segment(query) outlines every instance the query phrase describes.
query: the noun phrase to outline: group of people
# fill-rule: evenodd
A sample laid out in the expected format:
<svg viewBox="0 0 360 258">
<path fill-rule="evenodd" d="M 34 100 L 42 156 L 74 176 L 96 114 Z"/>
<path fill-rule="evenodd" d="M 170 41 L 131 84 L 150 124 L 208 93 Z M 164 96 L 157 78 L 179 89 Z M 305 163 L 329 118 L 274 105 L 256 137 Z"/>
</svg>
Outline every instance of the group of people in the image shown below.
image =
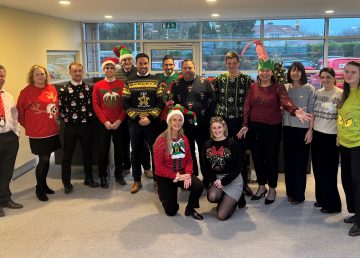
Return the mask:
<svg viewBox="0 0 360 258">
<path fill-rule="evenodd" d="M 83 81 L 83 65 L 75 61 L 69 65 L 70 81 L 58 89 L 48 82 L 49 76 L 46 68 L 39 65 L 32 66 L 28 75 L 28 85 L 20 92 L 16 107 L 10 94 L 3 90 L 6 73 L 5 67 L 0 66 L 0 170 L 0 195 L 1 207 L 18 208 L 23 206 L 12 201 L 9 186 L 18 148 L 19 122 L 29 137 L 31 151 L 40 158 L 36 170 L 36 196 L 41 201 L 48 201 L 48 195 L 55 192 L 46 184 L 50 154 L 61 147 L 58 118 L 65 124 L 63 147 L 62 178 L 65 194 L 73 192 L 71 181 L 71 163 L 75 145 L 78 139 L 82 147 L 85 179 L 84 184 L 90 187 L 108 188 L 109 150 L 111 139 L 114 145 L 115 179 L 121 186 L 126 184 L 124 177 L 131 167 L 134 181 L 129 191 L 134 194 L 141 189 L 142 165 L 146 176 L 154 178 L 154 184 L 166 214 L 172 216 L 178 212 L 177 193 L 178 187 L 191 191 L 184 215 L 198 219 L 204 218 L 195 209 L 199 207 L 199 199 L 205 186 L 209 202 L 217 204 L 217 217 L 221 220 L 229 219 L 237 207 L 241 208 L 246 205 L 244 193 L 253 194 L 247 183 L 248 174 L 245 159 L 245 150 L 250 148 L 259 187 L 250 200 L 258 200 L 266 196 L 264 204 L 272 204 L 276 198 L 280 141 L 283 140 L 286 193 L 290 204 L 297 205 L 305 200 L 306 176 L 310 147 L 316 184 L 316 207 L 320 207 L 323 213 L 341 212 L 341 203 L 337 186 L 337 174 L 340 148 L 342 178 L 348 210 L 355 215 L 345 219 L 345 223 L 355 223 L 348 234 L 355 236 L 360 235 L 360 122 L 360 63 L 350 62 L 344 68 L 344 90 L 337 88 L 335 73 L 331 68 L 324 68 L 319 72 L 323 88 L 317 91 L 308 83 L 304 66 L 298 62 L 293 63 L 287 73 L 287 85 L 278 83 L 275 76 L 273 60 L 269 59 L 261 42 L 256 42 L 256 49 L 259 56 L 257 81 L 239 71 L 240 57 L 234 52 L 226 53 L 225 62 L 228 71 L 218 76 L 212 81 L 196 75 L 193 60 L 185 59 L 181 65 L 181 75 L 174 72 L 175 65 L 173 56 L 166 55 L 163 60 L 164 73 L 153 75 L 149 73 L 149 55 L 140 53 L 134 58 L 130 50 L 122 46 L 115 46 L 114 51 L 118 58 L 107 58 L 101 63 L 105 78 L 95 84 L 93 88 Z M 93 179 L 92 166 L 92 146 L 95 135 L 99 140 L 99 183 Z M 203 182 L 198 178 L 200 170 L 203 176 Z M 5 214 L 0 208 L 0 217 Z"/>
</svg>

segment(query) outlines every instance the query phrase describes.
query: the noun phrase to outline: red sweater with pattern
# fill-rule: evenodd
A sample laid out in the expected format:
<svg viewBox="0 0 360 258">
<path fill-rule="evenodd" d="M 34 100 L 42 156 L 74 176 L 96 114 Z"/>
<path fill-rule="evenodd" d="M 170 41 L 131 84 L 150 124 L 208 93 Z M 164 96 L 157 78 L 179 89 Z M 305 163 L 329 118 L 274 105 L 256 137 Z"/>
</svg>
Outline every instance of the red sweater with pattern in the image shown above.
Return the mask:
<svg viewBox="0 0 360 258">
<path fill-rule="evenodd" d="M 93 109 L 101 123 L 103 124 L 107 121 L 114 123 L 117 119 L 122 121 L 126 118 L 126 114 L 122 104 L 121 99 L 123 88 L 125 83 L 119 80 L 115 80 L 111 82 L 107 82 L 106 80 L 102 80 L 94 84 L 92 99 L 93 101 Z"/>
<path fill-rule="evenodd" d="M 171 155 L 168 150 L 168 145 L 166 137 L 161 134 L 156 140 L 153 146 L 154 158 L 155 168 L 155 172 L 156 176 L 173 179 L 175 179 L 177 172 L 184 174 L 188 174 L 192 175 L 193 171 L 193 165 L 191 153 L 189 143 L 187 137 L 185 136 L 182 137 L 185 147 L 185 152 L 184 150 L 185 157 L 178 159 L 173 159 Z"/>
<path fill-rule="evenodd" d="M 18 115 L 19 113 L 18 119 L 19 123 L 25 128 L 26 135 L 32 138 L 46 138 L 58 134 L 59 130 L 58 115 L 59 117 L 58 106 L 58 96 L 56 88 L 52 85 L 48 84 L 43 88 L 39 88 L 34 85 L 30 84 L 23 89 L 20 93 L 17 103 Z"/>
</svg>

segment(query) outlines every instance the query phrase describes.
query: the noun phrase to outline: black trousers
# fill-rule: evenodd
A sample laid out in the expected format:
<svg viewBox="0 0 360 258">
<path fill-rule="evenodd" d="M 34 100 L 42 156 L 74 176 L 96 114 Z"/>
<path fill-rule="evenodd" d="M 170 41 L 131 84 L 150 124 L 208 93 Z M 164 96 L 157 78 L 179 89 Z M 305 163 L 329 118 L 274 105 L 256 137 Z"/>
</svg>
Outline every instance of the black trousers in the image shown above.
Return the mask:
<svg viewBox="0 0 360 258">
<path fill-rule="evenodd" d="M 9 187 L 13 174 L 15 163 L 16 158 L 19 147 L 19 143 L 18 136 L 12 131 L 6 133 L 0 133 L 0 203 L 6 202 L 10 201 L 11 196 L 11 192 Z"/>
<path fill-rule="evenodd" d="M 93 129 L 92 124 L 88 124 L 84 125 L 65 125 L 64 134 L 63 156 L 62 165 L 62 181 L 65 186 L 71 183 L 71 169 L 72 159 L 77 140 L 79 140 L 81 146 L 83 158 L 84 169 L 85 179 L 93 179 L 92 170 L 92 151 L 93 133 Z"/>
<path fill-rule="evenodd" d="M 272 189 L 277 187 L 278 174 L 279 158 L 279 148 L 281 140 L 282 128 L 281 124 L 272 125 L 272 124 L 259 123 L 251 122 L 249 128 L 249 133 L 251 148 L 251 153 L 254 164 L 255 170 L 257 176 L 257 180 L 259 185 L 263 185 L 268 184 Z"/>
<path fill-rule="evenodd" d="M 319 206 L 331 211 L 341 211 L 341 201 L 337 185 L 338 168 L 339 158 L 339 147 L 336 146 L 336 134 L 326 134 L 313 130 L 313 139 L 311 145 L 311 151 L 313 170 L 315 181 L 315 193 L 316 201 L 319 205 Z"/>
<path fill-rule="evenodd" d="M 178 188 L 184 189 L 184 182 L 180 181 L 175 184 L 172 179 L 161 177 L 157 177 L 156 180 L 158 188 L 158 192 L 161 203 L 164 208 L 165 212 L 168 216 L 172 216 L 176 215 L 176 214 L 179 209 L 179 205 L 177 199 Z M 199 199 L 202 193 L 204 188 L 203 184 L 199 178 L 193 175 L 191 185 L 188 189 L 190 192 L 188 203 L 186 208 L 190 209 L 199 208 Z"/>
<path fill-rule="evenodd" d="M 306 177 L 307 167 L 309 155 L 310 148 L 310 144 L 305 144 L 304 139 L 308 128 L 300 128 L 287 126 L 283 126 L 283 139 L 284 161 L 286 192 L 287 196 L 297 201 L 305 201 Z"/>
<path fill-rule="evenodd" d="M 346 198 L 347 208 L 349 213 L 355 213 L 356 220 L 359 224 L 360 220 L 360 147 L 349 148 L 343 147 L 345 146 L 340 146 L 341 160 L 341 173 L 342 183 L 344 190 Z"/>
<path fill-rule="evenodd" d="M 209 131 L 209 126 L 206 127 L 205 125 L 201 126 L 202 125 L 199 125 L 195 126 L 184 126 L 184 132 L 189 141 L 189 144 L 193 161 L 193 172 L 195 176 L 199 176 L 199 170 L 197 162 L 196 154 L 195 149 L 195 142 L 197 145 L 199 154 L 200 154 L 206 141 L 209 140 L 210 136 Z M 200 170 L 202 166 L 200 160 Z"/>
<path fill-rule="evenodd" d="M 99 169 L 99 177 L 107 177 L 108 175 L 107 170 L 109 162 L 109 155 L 110 143 L 112 139 L 114 147 L 114 153 L 115 171 L 114 173 L 116 178 L 122 175 L 122 165 L 123 161 L 122 158 L 124 154 L 121 147 L 126 141 L 126 133 L 124 137 L 124 131 L 128 129 L 126 125 L 121 123 L 119 127 L 115 130 L 108 130 L 103 124 L 99 128 L 99 161 L 98 165 Z"/>
<path fill-rule="evenodd" d="M 153 149 L 152 147 L 158 135 L 158 131 L 159 127 L 158 122 L 153 121 L 147 126 L 142 126 L 132 121 L 129 121 L 129 125 L 131 145 L 131 155 L 132 173 L 134 181 L 141 182 L 141 154 L 144 150 L 144 141 L 148 145 L 151 152 L 152 160 L 152 167 L 154 168 L 153 154 Z"/>
<path fill-rule="evenodd" d="M 240 130 L 242 126 L 242 122 L 243 122 L 241 118 L 235 118 L 233 119 L 225 119 L 226 124 L 227 124 L 229 136 L 236 140 L 237 143 L 239 148 L 240 154 L 239 153 L 240 161 L 239 159 L 241 172 L 244 184 L 244 186 L 247 184 L 248 180 L 248 173 L 247 166 L 245 158 L 245 153 L 247 146 L 246 141 L 247 143 L 247 138 L 238 139 L 236 136 L 237 134 Z"/>
</svg>

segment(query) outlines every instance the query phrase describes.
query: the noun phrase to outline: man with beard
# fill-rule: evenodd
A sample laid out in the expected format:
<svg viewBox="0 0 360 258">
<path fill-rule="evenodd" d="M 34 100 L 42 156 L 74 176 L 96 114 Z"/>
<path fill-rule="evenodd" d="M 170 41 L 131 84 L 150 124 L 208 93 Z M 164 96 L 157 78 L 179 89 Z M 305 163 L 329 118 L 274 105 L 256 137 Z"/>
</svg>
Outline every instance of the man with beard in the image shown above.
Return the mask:
<svg viewBox="0 0 360 258">
<path fill-rule="evenodd" d="M 189 59 L 185 59 L 182 63 L 182 77 L 177 81 L 172 84 L 170 93 L 175 104 L 180 104 L 190 111 L 192 111 L 196 114 L 197 120 L 197 124 L 193 116 L 185 116 L 184 128 L 185 134 L 188 138 L 192 155 L 194 175 L 198 175 L 197 159 L 195 153 L 195 141 L 198 148 L 198 152 L 201 152 L 204 144 L 209 138 L 209 125 L 210 119 L 214 114 L 215 104 L 215 95 L 214 90 L 209 80 L 202 78 L 199 76 L 195 75 L 195 67 L 193 61 Z"/>
</svg>

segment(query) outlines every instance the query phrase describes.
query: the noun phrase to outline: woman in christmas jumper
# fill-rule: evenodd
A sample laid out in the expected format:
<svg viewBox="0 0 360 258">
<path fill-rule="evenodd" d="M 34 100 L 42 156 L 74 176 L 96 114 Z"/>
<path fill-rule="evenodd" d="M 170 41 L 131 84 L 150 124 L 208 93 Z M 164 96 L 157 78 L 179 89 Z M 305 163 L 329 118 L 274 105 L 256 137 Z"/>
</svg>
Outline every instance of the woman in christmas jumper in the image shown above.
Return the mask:
<svg viewBox="0 0 360 258">
<path fill-rule="evenodd" d="M 201 181 L 197 177 L 193 175 L 193 164 L 188 140 L 183 131 L 184 115 L 179 109 L 172 109 L 167 117 L 168 129 L 158 136 L 153 146 L 154 152 L 155 171 L 159 197 L 165 211 L 168 216 L 175 216 L 179 208 L 177 201 L 177 193 L 178 187 L 191 191 L 185 213 L 186 216 L 191 216 L 195 219 L 199 220 L 203 219 L 202 215 L 197 212 L 194 208 L 199 208 L 199 199 L 202 193 L 204 187 Z"/>
<path fill-rule="evenodd" d="M 289 202 L 294 205 L 301 203 L 305 200 L 306 178 L 307 167 L 310 149 L 310 144 L 312 140 L 313 132 L 313 121 L 306 122 L 302 123 L 296 118 L 290 115 L 290 111 L 284 110 L 283 115 L 283 137 L 284 159 L 285 180 L 287 197 Z M 287 79 L 289 83 L 285 85 L 289 96 L 293 101 L 296 106 L 302 107 L 309 113 L 313 114 L 314 100 L 314 87 L 307 83 L 307 78 L 304 66 L 299 62 L 293 62 L 287 72 Z"/>
<path fill-rule="evenodd" d="M 344 223 L 354 223 L 349 232 L 350 236 L 360 236 L 360 63 L 358 62 L 352 61 L 347 63 L 344 69 L 344 81 L 343 94 L 340 102 L 338 106 L 338 122 L 337 126 L 338 132 L 338 143 L 340 144 L 341 162 L 341 170 L 342 182 L 346 198 L 347 208 L 349 213 L 355 213 L 355 215 L 344 219 Z"/>
<path fill-rule="evenodd" d="M 202 162 L 204 166 L 202 173 L 204 177 L 204 184 L 208 186 L 207 197 L 209 202 L 214 203 L 218 203 L 217 214 L 218 219 L 225 220 L 231 216 L 235 210 L 240 197 L 245 201 L 243 193 L 243 179 L 241 173 L 240 175 L 243 160 L 241 157 L 239 147 L 233 138 L 228 137 L 228 130 L 225 121 L 220 117 L 213 117 L 210 122 L 210 132 L 211 140 L 206 142 L 202 151 L 201 156 Z"/>
<path fill-rule="evenodd" d="M 311 150 L 313 170 L 315 181 L 315 191 L 316 203 L 314 203 L 314 207 L 321 207 L 321 212 L 326 213 L 330 213 L 341 212 L 341 201 L 337 185 L 339 154 L 339 149 L 337 145 L 337 104 L 340 102 L 343 90 L 337 87 L 336 86 L 336 82 L 335 71 L 331 68 L 325 68 L 321 69 L 319 73 L 322 87 L 315 92 L 314 103 L 314 116 L 313 139 L 311 145 Z"/>
<path fill-rule="evenodd" d="M 45 67 L 38 65 L 33 65 L 29 71 L 27 81 L 30 84 L 24 88 L 20 93 L 17 104 L 19 115 L 18 119 L 20 124 L 25 128 L 26 135 L 29 136 L 31 150 L 33 154 L 38 155 L 39 162 L 36 168 L 36 181 L 37 179 L 36 192 L 37 198 L 41 201 L 47 201 L 48 199 L 47 194 L 54 194 L 53 190 L 49 188 L 46 182 L 46 178 L 49 170 L 49 161 L 51 153 L 60 148 L 61 145 L 58 133 L 59 133 L 58 114 L 58 95 L 54 85 L 48 84 L 49 74 Z"/>
<path fill-rule="evenodd" d="M 291 115 L 295 116 L 301 121 L 309 121 L 312 116 L 303 110 L 296 107 L 288 96 L 287 92 L 284 85 L 276 83 L 274 75 L 274 63 L 269 59 L 264 60 L 260 58 L 258 66 L 258 82 L 252 84 L 247 93 L 245 100 L 243 114 L 243 126 L 237 136 L 240 138 L 245 136 L 249 130 L 250 135 L 251 153 L 254 164 L 259 186 L 256 193 L 250 200 L 257 200 L 266 195 L 267 191 L 265 184 L 269 185 L 269 192 L 265 200 L 265 204 L 270 204 L 274 202 L 276 197 L 276 192 L 278 173 L 279 148 L 281 139 L 282 129 L 282 124 L 281 105 L 284 109 L 289 111 Z"/>
</svg>

